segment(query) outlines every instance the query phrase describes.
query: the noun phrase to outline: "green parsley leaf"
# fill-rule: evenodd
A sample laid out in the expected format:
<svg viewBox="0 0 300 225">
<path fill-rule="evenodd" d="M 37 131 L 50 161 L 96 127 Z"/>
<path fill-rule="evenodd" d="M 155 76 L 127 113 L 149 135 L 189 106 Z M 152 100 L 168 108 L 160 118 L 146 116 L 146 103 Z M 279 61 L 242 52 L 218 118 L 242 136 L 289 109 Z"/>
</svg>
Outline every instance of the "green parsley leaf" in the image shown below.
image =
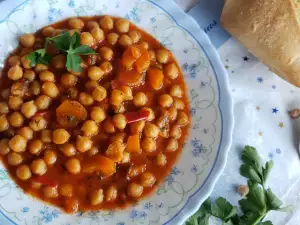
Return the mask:
<svg viewBox="0 0 300 225">
<path fill-rule="evenodd" d="M 207 199 L 201 206 L 199 210 L 191 217 L 189 219 L 186 223 L 186 225 L 209 225 L 209 218 L 211 215 L 211 200 L 209 199 Z"/>
<path fill-rule="evenodd" d="M 57 49 L 60 50 L 65 51 L 69 50 L 70 45 L 71 41 L 71 37 L 69 33 L 68 32 L 64 32 L 59 35 L 54 37 L 49 37 L 46 39 L 46 43 L 48 42 L 52 42 Z M 76 31 L 75 33 L 77 33 Z"/>
<path fill-rule="evenodd" d="M 245 177 L 256 182 L 261 184 L 262 182 L 261 174 L 260 174 L 251 166 L 247 164 L 243 164 L 240 168 L 240 174 Z"/>
<path fill-rule="evenodd" d="M 216 202 L 212 208 L 212 215 L 221 219 L 225 221 L 225 223 L 228 219 L 236 214 L 237 214 L 237 207 L 233 207 L 225 198 L 219 197 L 216 201 Z"/>
<path fill-rule="evenodd" d="M 69 50 L 72 49 L 74 49 L 80 46 L 80 36 L 78 32 L 75 32 L 72 36 L 69 48 Z"/>
<path fill-rule="evenodd" d="M 286 212 L 290 212 L 294 210 L 294 206 L 292 205 L 288 205 L 288 206 L 281 208 L 280 208 L 275 211 Z"/>
<path fill-rule="evenodd" d="M 274 164 L 272 160 L 267 162 L 266 161 L 265 168 L 263 168 L 263 170 L 264 184 L 267 180 L 269 175 L 272 168 L 273 168 L 273 164 Z"/>
<path fill-rule="evenodd" d="M 272 225 L 274 224 L 270 221 L 264 221 L 266 222 L 261 222 L 256 225 Z"/>
<path fill-rule="evenodd" d="M 84 55 L 95 54 L 94 50 L 88 46 L 84 45 L 82 45 L 78 47 L 73 50 L 72 51 L 73 54 Z"/>
<path fill-rule="evenodd" d="M 49 65 L 49 64 L 52 59 L 52 57 L 47 54 L 46 53 L 45 49 L 39 49 L 33 52 L 32 52 L 26 56 L 26 59 L 30 60 L 30 64 L 33 68 L 36 64 L 42 64 Z"/>
<path fill-rule="evenodd" d="M 242 217 L 241 215 L 240 221 L 238 225 L 257 225 L 257 223 L 261 222 L 262 218 L 263 220 L 263 216 L 261 216 L 257 211 L 248 211 L 250 212 L 246 212 Z"/>
<path fill-rule="evenodd" d="M 239 201 L 239 203 L 243 211 L 244 212 L 255 211 L 259 213 L 259 214 L 263 214 L 266 213 L 267 209 L 266 202 L 266 197 L 263 188 L 259 187 L 257 183 L 250 181 L 248 181 L 249 191 L 250 192 L 246 195 L 246 199 L 243 199 Z"/>
<path fill-rule="evenodd" d="M 67 56 L 66 67 L 68 71 L 77 72 L 82 72 L 82 70 L 81 65 L 80 65 L 83 61 L 80 56 L 72 54 L 68 54 Z"/>
<path fill-rule="evenodd" d="M 282 201 L 278 199 L 278 197 L 272 192 L 270 188 L 266 190 L 265 193 L 267 201 L 267 206 L 269 210 L 278 210 L 282 204 Z"/>
</svg>

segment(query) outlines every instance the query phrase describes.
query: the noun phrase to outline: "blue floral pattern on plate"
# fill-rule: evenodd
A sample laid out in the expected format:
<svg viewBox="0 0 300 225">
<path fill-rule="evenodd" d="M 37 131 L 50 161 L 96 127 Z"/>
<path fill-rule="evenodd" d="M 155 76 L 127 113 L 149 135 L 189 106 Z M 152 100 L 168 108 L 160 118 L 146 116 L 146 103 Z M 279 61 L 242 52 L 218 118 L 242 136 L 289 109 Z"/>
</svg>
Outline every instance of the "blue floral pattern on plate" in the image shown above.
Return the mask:
<svg viewBox="0 0 300 225">
<path fill-rule="evenodd" d="M 3 167 L 0 167 L 0 211 L 12 224 L 55 225 L 69 225 L 80 224 L 103 225 L 114 224 L 118 225 L 131 224 L 180 224 L 197 209 L 210 192 L 225 163 L 227 151 L 231 141 L 232 123 L 232 105 L 228 90 L 227 76 L 215 52 L 206 36 L 191 18 L 186 16 L 173 2 L 166 0 L 104 0 L 100 1 L 92 0 L 28 0 L 20 4 L 17 9 L 10 13 L 0 25 L 0 32 L 5 35 L 0 36 L 0 67 L 7 55 L 17 44 L 17 36 L 25 32 L 30 32 L 48 24 L 68 17 L 101 14 L 110 14 L 127 18 L 157 38 L 165 46 L 172 50 L 183 70 L 190 98 L 192 123 L 189 137 L 184 145 L 182 156 L 153 196 L 140 202 L 132 208 L 121 211 L 103 211 L 79 213 L 75 215 L 67 215 L 52 206 L 46 206 L 26 195 L 11 181 Z M 12 201 L 16 204 L 5 204 Z"/>
</svg>

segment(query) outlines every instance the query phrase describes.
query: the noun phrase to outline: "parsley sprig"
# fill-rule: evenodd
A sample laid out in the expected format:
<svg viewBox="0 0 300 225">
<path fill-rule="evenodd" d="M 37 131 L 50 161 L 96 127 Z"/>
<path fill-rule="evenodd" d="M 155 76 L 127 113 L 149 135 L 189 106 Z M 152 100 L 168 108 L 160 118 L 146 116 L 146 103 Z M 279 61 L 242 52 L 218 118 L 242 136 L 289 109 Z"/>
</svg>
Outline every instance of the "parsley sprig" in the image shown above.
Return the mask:
<svg viewBox="0 0 300 225">
<path fill-rule="evenodd" d="M 47 54 L 46 52 L 49 42 L 53 44 L 57 50 L 66 55 L 67 60 L 66 61 L 66 67 L 68 71 L 77 72 L 81 72 L 82 70 L 81 64 L 83 61 L 80 55 L 84 55 L 95 54 L 94 50 L 88 46 L 80 44 L 80 37 L 79 33 L 75 32 L 71 37 L 68 32 L 64 32 L 58 36 L 52 37 L 47 37 L 45 43 L 45 47 L 37 50 L 27 55 L 27 59 L 31 61 L 31 66 L 34 66 L 39 63 L 48 65 L 52 61 L 52 57 Z"/>
<path fill-rule="evenodd" d="M 209 225 L 209 218 L 212 216 L 219 218 L 222 222 L 222 224 L 233 225 L 273 225 L 272 221 L 263 221 L 268 212 L 273 210 L 286 212 L 291 210 L 292 206 L 289 206 L 282 208 L 282 201 L 272 192 L 270 188 L 266 189 L 265 186 L 268 176 L 273 166 L 273 161 L 269 161 L 263 166 L 260 158 L 255 148 L 246 145 L 242 153 L 242 159 L 244 163 L 240 168 L 240 174 L 248 179 L 248 183 L 249 191 L 245 198 L 240 200 L 239 204 L 241 208 L 242 214 L 238 214 L 237 207 L 232 205 L 226 199 L 221 197 L 217 198 L 213 205 L 210 199 L 208 199 L 204 202 L 200 208 L 186 223 L 186 225 Z"/>
</svg>

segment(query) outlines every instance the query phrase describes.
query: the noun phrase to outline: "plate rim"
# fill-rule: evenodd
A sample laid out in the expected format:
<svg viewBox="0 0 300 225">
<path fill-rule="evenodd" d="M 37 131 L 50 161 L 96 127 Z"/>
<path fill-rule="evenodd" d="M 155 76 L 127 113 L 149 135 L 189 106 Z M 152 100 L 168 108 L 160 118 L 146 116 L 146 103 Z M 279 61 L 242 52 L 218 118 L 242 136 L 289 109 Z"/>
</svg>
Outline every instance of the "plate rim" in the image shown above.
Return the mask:
<svg viewBox="0 0 300 225">
<path fill-rule="evenodd" d="M 163 223 L 164 225 L 171 224 L 183 224 L 189 217 L 195 213 L 207 197 L 211 194 L 216 183 L 224 170 L 227 161 L 227 157 L 232 141 L 232 136 L 234 123 L 233 110 L 233 100 L 230 92 L 228 75 L 222 63 L 219 55 L 207 35 L 193 18 L 184 12 L 174 1 L 164 0 L 146 0 L 159 8 L 167 14 L 175 23 L 179 27 L 192 36 L 204 53 L 209 63 L 213 70 L 214 76 L 215 76 L 218 90 L 218 105 L 221 121 L 221 132 L 217 155 L 213 165 L 203 183 L 196 191 L 189 196 L 186 202 L 177 213 L 165 222 Z M 19 7 L 30 0 L 25 0 L 20 2 L 17 6 L 7 13 L 7 16 L 11 14 Z M 11 224 L 18 225 L 8 217 L 0 209 L 0 212 Z M 174 219 L 178 220 L 175 223 Z"/>
</svg>

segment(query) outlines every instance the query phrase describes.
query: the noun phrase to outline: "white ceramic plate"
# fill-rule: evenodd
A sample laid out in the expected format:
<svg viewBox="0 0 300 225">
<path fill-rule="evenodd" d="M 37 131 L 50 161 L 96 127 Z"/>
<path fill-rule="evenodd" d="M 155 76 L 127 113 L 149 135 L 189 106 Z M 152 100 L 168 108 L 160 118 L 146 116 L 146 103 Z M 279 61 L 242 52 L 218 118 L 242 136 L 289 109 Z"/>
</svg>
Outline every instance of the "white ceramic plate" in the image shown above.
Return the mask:
<svg viewBox="0 0 300 225">
<path fill-rule="evenodd" d="M 215 51 L 207 37 L 194 20 L 189 17 L 170 0 L 155 1 L 151 0 L 100 0 L 26 0 L 12 7 L 13 0 L 1 4 L 7 4 L 0 8 L 0 67 L 8 53 L 17 46 L 17 37 L 25 32 L 33 32 L 50 23 L 72 16 L 82 16 L 108 14 L 127 18 L 157 38 L 167 47 L 173 51 L 182 68 L 189 91 L 192 119 L 191 132 L 185 144 L 182 155 L 170 174 L 154 195 L 142 201 L 136 206 L 123 211 L 105 211 L 81 213 L 71 216 L 63 213 L 52 206 L 48 206 L 25 195 L 12 181 L 3 167 L 0 168 L 0 211 L 2 215 L 0 221 L 2 225 L 19 224 L 37 225 L 48 224 L 58 225 L 89 224 L 95 225 L 160 224 L 181 224 L 192 214 L 196 211 L 201 204 L 209 195 L 225 164 L 227 152 L 230 145 L 233 123 L 232 102 L 228 88 L 227 75 Z"/>
</svg>

